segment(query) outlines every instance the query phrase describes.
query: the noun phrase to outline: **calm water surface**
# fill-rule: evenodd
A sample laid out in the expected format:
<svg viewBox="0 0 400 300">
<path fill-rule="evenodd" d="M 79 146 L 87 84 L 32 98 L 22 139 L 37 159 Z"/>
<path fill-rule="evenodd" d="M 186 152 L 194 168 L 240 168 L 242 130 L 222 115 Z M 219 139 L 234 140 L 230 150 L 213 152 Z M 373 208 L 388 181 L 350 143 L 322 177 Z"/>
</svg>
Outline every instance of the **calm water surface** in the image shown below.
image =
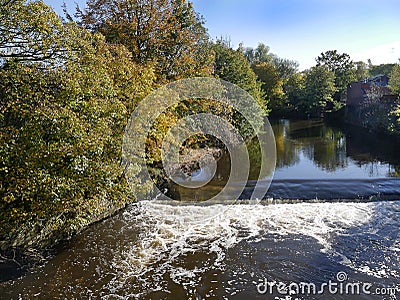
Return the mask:
<svg viewBox="0 0 400 300">
<path fill-rule="evenodd" d="M 342 130 L 318 120 L 306 121 L 277 120 L 272 122 L 277 146 L 277 166 L 273 182 L 265 200 L 255 204 L 238 203 L 228 206 L 219 204 L 203 206 L 175 206 L 146 201 L 133 205 L 114 217 L 96 224 L 61 247 L 58 253 L 39 269 L 19 279 L 0 283 L 0 298 L 45 299 L 55 298 L 70 299 L 299 299 L 396 299 L 396 293 L 400 296 L 400 201 L 400 156 L 397 145 L 394 141 L 358 130 Z M 223 183 L 229 171 L 229 156 L 220 158 L 217 175 L 208 187 L 194 191 L 176 189 L 175 194 L 182 198 L 199 198 L 214 194 Z M 250 191 L 258 174 L 257 146 L 249 145 L 252 162 L 249 181 L 242 198 Z M 348 284 L 367 284 L 366 292 L 354 295 Z M 296 290 L 301 282 L 315 285 L 317 292 Z M 277 290 L 277 283 L 291 285 L 291 298 L 286 294 L 289 290 Z M 271 293 L 265 287 L 277 282 Z M 331 291 L 325 286 L 330 282 L 334 285 Z"/>
</svg>

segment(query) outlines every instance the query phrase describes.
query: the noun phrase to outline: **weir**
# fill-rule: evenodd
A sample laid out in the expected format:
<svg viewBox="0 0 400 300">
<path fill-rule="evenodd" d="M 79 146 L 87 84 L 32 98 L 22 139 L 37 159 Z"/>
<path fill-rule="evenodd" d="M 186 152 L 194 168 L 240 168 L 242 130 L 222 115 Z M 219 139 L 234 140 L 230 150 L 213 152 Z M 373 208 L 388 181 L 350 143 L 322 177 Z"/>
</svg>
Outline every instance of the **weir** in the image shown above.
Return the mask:
<svg viewBox="0 0 400 300">
<path fill-rule="evenodd" d="M 331 126 L 319 120 L 295 121 L 281 119 L 271 121 L 276 141 L 277 165 L 270 187 L 267 179 L 265 183 L 265 194 L 262 203 L 292 202 L 341 201 L 354 201 L 358 202 L 371 201 L 400 200 L 400 155 L 394 146 L 397 142 L 389 138 L 379 137 L 379 145 L 373 143 L 378 137 L 355 128 L 340 128 Z M 229 154 L 225 154 L 219 159 L 215 177 L 206 185 L 197 189 L 186 188 L 173 183 L 169 189 L 176 200 L 192 202 L 205 201 L 215 196 L 224 188 L 230 173 L 230 159 Z M 238 199 L 244 200 L 250 198 L 257 182 L 262 185 L 263 179 L 259 180 L 258 175 L 260 163 L 259 154 L 256 143 L 249 142 L 248 146 L 250 158 L 249 180 L 244 184 L 242 182 L 234 183 L 229 186 L 232 195 L 237 194 L 237 189 L 245 188 Z M 228 193 L 223 197 L 219 197 L 217 202 L 222 203 L 232 199 Z"/>
</svg>

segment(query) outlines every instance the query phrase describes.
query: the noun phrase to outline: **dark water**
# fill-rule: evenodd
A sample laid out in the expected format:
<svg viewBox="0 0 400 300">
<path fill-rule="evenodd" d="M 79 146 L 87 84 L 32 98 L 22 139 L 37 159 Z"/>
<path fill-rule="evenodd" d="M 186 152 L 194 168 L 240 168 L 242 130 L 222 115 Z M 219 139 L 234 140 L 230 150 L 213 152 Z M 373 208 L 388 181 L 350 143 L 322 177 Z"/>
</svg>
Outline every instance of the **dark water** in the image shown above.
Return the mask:
<svg viewBox="0 0 400 300">
<path fill-rule="evenodd" d="M 393 140 L 350 129 L 342 130 L 318 121 L 296 121 L 280 120 L 273 123 L 277 147 L 277 167 L 274 179 L 265 200 L 258 203 L 238 202 L 234 205 L 178 206 L 146 201 L 133 205 L 114 217 L 93 226 L 61 247 L 59 253 L 38 270 L 19 279 L 0 283 L 0 298 L 45 299 L 53 298 L 72 299 L 309 299 L 396 299 L 396 294 L 400 295 L 400 201 L 400 150 Z M 209 187 L 195 191 L 177 190 L 182 197 L 201 197 L 212 193 L 223 183 L 229 168 L 229 158 L 223 157 L 220 161 L 216 178 Z M 257 147 L 254 147 L 250 180 L 246 190 L 250 190 L 258 173 Z M 282 290 L 284 284 L 289 290 Z"/>
</svg>

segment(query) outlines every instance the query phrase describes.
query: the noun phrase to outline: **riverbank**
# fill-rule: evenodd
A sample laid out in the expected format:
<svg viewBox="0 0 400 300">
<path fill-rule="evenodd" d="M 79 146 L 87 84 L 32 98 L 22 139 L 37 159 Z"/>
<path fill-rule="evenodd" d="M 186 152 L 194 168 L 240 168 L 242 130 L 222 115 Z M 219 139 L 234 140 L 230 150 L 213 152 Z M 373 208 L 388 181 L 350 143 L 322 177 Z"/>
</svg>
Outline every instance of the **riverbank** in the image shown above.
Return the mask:
<svg viewBox="0 0 400 300">
<path fill-rule="evenodd" d="M 397 104 L 393 103 L 382 105 L 384 104 L 371 104 L 369 107 L 346 107 L 327 119 L 333 119 L 340 120 L 347 125 L 353 126 L 367 130 L 372 133 L 385 135 L 390 137 L 400 139 L 400 125 L 398 117 L 395 112 Z"/>
<path fill-rule="evenodd" d="M 28 222 L 10 232 L 7 239 L 0 240 L 0 277 L 0 281 L 8 280 L 19 276 L 41 264 L 50 256 L 54 254 L 56 246 L 70 239 L 77 234 L 79 234 L 92 225 L 108 218 L 114 215 L 131 203 L 135 201 L 133 198 L 131 202 L 111 203 L 97 203 L 97 207 L 86 207 L 84 213 L 67 214 L 55 216 L 48 219 L 39 219 L 34 222 Z"/>
<path fill-rule="evenodd" d="M 56 246 L 70 239 L 96 223 L 114 216 L 129 204 L 137 200 L 129 197 L 128 201 L 100 201 L 96 203 L 89 200 L 85 207 L 81 207 L 76 213 L 66 212 L 50 218 L 27 222 L 21 226 L 18 226 L 8 233 L 7 238 L 0 239 L 0 281 L 3 281 L 18 277 L 22 275 L 27 271 L 44 262 L 46 258 L 52 255 Z M 187 149 L 180 156 L 180 164 L 175 166 L 176 170 L 180 168 L 185 176 L 190 176 L 200 168 L 199 161 L 203 156 L 208 155 L 213 157 L 217 160 L 221 157 L 223 150 L 217 148 L 208 147 L 196 149 Z M 169 187 L 170 183 L 165 174 L 161 179 L 164 183 L 164 187 Z"/>
</svg>

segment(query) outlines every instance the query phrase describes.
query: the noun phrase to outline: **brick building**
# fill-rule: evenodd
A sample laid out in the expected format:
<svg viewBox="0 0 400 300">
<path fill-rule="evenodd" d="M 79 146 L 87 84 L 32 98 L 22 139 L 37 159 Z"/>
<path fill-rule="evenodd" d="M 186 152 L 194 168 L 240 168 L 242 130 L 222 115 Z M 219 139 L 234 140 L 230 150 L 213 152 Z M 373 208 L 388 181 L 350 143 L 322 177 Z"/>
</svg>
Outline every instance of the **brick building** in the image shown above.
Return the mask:
<svg viewBox="0 0 400 300">
<path fill-rule="evenodd" d="M 370 95 L 374 92 L 378 93 L 387 100 L 389 98 L 397 98 L 392 95 L 390 90 L 388 86 L 389 79 L 387 75 L 378 75 L 368 79 L 348 84 L 347 89 L 347 100 L 346 104 L 349 108 L 350 106 L 356 107 L 360 105 L 363 101 L 368 100 L 368 95 Z"/>
</svg>

